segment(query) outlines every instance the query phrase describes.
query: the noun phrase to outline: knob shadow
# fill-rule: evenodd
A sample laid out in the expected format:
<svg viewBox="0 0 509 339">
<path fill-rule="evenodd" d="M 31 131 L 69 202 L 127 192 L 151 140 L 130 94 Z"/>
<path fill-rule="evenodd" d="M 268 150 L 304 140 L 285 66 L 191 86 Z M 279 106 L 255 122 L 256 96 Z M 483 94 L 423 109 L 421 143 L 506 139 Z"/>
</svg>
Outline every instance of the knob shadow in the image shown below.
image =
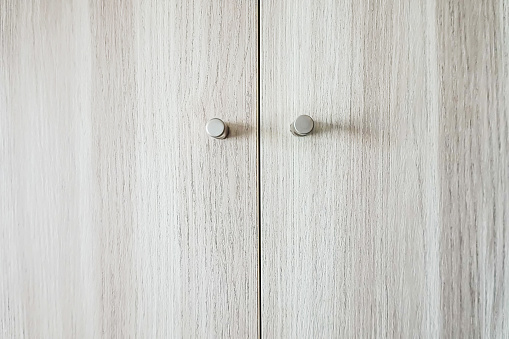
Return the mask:
<svg viewBox="0 0 509 339">
<path fill-rule="evenodd" d="M 247 124 L 232 123 L 228 123 L 229 131 L 228 137 L 226 138 L 236 138 L 249 135 L 251 133 L 252 129 L 251 125 Z"/>
<path fill-rule="evenodd" d="M 363 140 L 361 142 L 377 143 L 383 135 L 384 140 L 388 138 L 388 134 L 378 129 L 373 129 L 372 127 L 356 122 L 333 122 L 315 121 L 315 126 L 312 134 L 335 136 L 343 136 L 347 135 L 357 139 Z"/>
</svg>

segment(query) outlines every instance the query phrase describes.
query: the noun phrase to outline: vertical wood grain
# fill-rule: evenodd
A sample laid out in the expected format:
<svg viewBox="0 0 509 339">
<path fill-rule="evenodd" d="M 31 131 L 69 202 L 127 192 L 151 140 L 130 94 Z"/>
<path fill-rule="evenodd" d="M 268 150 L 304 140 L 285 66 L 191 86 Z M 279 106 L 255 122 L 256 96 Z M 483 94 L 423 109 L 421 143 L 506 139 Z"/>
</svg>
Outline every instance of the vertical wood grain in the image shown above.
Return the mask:
<svg viewBox="0 0 509 339">
<path fill-rule="evenodd" d="M 508 6 L 502 1 L 299 1 L 261 1 L 261 170 L 262 336 L 272 338 L 391 337 L 471 337 L 504 338 L 509 336 L 509 264 L 508 244 L 509 210 L 508 69 Z M 300 114 L 308 114 L 316 120 L 315 133 L 304 138 L 294 137 L 289 131 L 289 124 Z"/>
<path fill-rule="evenodd" d="M 508 270 L 509 220 L 509 104 L 507 95 L 509 87 L 508 76 L 509 65 L 508 4 L 503 1 L 461 1 L 444 3 L 438 2 L 437 16 L 440 75 L 440 99 L 441 104 L 440 131 L 441 214 L 443 225 L 440 230 L 441 265 L 440 270 L 443 282 L 441 287 L 443 320 L 442 332 L 445 337 L 509 337 L 509 274 Z"/>
<path fill-rule="evenodd" d="M 250 1 L 211 2 L 202 0 L 188 1 L 12 1 L 0 1 L 0 300 L 0 336 L 5 337 L 84 337 L 256 337 L 258 333 L 257 90 L 257 5 Z M 222 142 L 208 138 L 203 130 L 207 120 L 217 116 L 230 124 L 231 136 Z"/>
</svg>

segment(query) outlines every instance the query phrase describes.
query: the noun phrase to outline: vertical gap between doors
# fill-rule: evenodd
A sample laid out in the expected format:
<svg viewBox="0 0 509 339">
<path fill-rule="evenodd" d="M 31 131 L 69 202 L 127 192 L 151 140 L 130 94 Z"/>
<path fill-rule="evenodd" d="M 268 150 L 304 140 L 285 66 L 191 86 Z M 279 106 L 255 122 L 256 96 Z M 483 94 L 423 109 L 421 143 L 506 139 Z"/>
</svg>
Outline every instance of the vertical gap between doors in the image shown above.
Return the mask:
<svg viewBox="0 0 509 339">
<path fill-rule="evenodd" d="M 261 80 L 261 7 L 261 0 L 257 0 L 257 40 L 258 44 L 257 63 L 257 127 L 257 132 L 258 174 L 257 178 L 258 180 L 258 250 L 258 287 L 259 291 L 258 295 L 259 323 L 259 337 L 262 338 L 262 249 L 261 214 L 262 216 L 261 207 L 261 86 L 260 88 Z"/>
</svg>

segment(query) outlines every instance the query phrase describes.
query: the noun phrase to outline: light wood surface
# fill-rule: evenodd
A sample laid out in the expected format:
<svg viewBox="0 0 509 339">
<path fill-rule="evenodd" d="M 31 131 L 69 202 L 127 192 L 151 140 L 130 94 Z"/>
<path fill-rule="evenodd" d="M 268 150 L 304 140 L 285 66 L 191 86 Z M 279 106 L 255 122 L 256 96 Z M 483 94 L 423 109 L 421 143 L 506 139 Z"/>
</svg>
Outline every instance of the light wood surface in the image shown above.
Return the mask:
<svg viewBox="0 0 509 339">
<path fill-rule="evenodd" d="M 258 335 L 258 280 L 257 111 L 257 4 L 252 1 L 56 1 L 26 1 L 4 0 L 0 2 L 0 336 L 6 338 L 110 338 L 254 337 Z M 216 116 L 230 124 L 230 138 L 215 141 L 205 134 L 205 121 Z"/>
<path fill-rule="evenodd" d="M 509 154 L 508 99 L 509 7 L 505 1 L 387 1 L 285 0 L 281 1 L 261 1 L 261 218 L 262 336 L 266 338 L 420 338 L 509 338 Z M 316 120 L 315 134 L 300 139 L 289 132 L 289 124 L 300 114 L 308 114 Z"/>
</svg>

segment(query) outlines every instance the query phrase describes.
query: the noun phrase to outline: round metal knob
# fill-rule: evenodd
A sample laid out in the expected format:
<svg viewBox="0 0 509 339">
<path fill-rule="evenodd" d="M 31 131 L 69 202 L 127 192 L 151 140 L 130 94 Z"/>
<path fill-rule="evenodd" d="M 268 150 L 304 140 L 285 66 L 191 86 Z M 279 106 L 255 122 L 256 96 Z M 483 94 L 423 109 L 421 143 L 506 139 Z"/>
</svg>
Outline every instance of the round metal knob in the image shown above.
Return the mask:
<svg viewBox="0 0 509 339">
<path fill-rule="evenodd" d="M 300 115 L 290 126 L 290 130 L 294 135 L 299 136 L 305 136 L 312 132 L 312 131 L 314 127 L 314 123 L 313 119 L 309 116 L 305 115 Z"/>
<path fill-rule="evenodd" d="M 214 138 L 219 139 L 223 139 L 227 137 L 229 130 L 228 126 L 221 120 L 217 118 L 212 118 L 214 119 L 209 120 L 207 124 L 206 125 L 206 130 L 208 135 Z"/>
</svg>

